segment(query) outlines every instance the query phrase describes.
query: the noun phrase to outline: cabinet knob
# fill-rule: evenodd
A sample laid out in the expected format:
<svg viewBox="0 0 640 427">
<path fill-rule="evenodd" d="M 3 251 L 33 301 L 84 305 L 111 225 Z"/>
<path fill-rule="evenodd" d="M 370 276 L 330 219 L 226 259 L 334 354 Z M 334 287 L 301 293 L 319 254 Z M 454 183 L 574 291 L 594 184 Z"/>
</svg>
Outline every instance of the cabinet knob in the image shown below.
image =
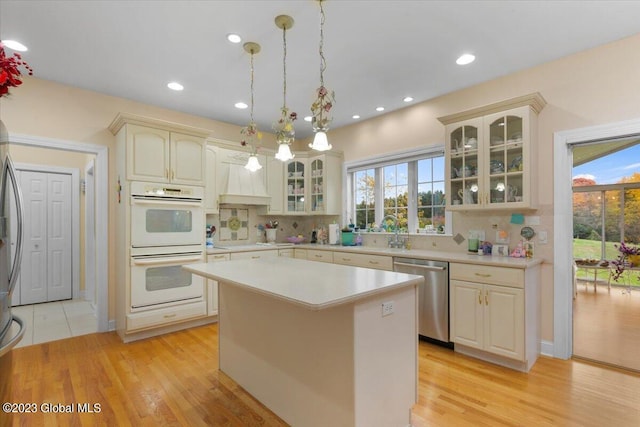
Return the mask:
<svg viewBox="0 0 640 427">
<path fill-rule="evenodd" d="M 482 294 L 479 290 L 478 294 L 478 298 L 480 306 L 482 303 Z"/>
</svg>

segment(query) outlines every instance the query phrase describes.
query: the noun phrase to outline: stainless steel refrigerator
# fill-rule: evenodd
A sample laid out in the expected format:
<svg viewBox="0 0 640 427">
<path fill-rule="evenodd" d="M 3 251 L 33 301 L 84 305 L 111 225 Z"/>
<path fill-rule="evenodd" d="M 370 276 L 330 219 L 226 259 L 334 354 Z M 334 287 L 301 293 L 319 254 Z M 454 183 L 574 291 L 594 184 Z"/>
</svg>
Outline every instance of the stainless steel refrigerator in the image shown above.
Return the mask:
<svg viewBox="0 0 640 427">
<path fill-rule="evenodd" d="M 16 181 L 15 170 L 9 156 L 7 132 L 0 121 L 0 263 L 0 402 L 11 402 L 12 360 L 12 349 L 22 338 L 25 327 L 23 321 L 11 313 L 11 298 L 19 273 L 22 251 L 23 233 L 22 229 L 23 215 L 23 206 L 21 192 Z M 10 208 L 9 197 L 16 197 L 16 218 L 9 218 L 11 212 Z M 0 427 L 10 425 L 9 414 L 1 414 L 0 419 Z M 10 236 L 10 224 L 14 220 L 17 232 L 15 236 Z M 15 252 L 12 260 L 11 244 L 15 245 Z M 13 189 L 11 193 L 9 186 Z"/>
</svg>

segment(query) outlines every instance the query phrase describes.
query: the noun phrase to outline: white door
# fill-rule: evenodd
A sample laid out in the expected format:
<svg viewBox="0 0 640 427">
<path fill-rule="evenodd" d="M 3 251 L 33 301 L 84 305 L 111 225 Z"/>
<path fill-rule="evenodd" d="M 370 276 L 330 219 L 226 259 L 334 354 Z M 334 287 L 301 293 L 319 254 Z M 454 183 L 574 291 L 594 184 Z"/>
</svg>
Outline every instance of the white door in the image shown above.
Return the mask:
<svg viewBox="0 0 640 427">
<path fill-rule="evenodd" d="M 25 241 L 21 266 L 20 301 L 23 305 L 71 298 L 72 281 L 71 276 L 71 179 L 69 175 L 28 171 L 20 171 L 20 181 L 25 207 L 24 235 Z"/>
<path fill-rule="evenodd" d="M 53 301 L 72 298 L 71 257 L 72 250 L 71 245 L 71 176 L 64 174 L 47 174 L 48 187 L 47 220 L 47 280 L 48 292 L 47 301 Z"/>
</svg>

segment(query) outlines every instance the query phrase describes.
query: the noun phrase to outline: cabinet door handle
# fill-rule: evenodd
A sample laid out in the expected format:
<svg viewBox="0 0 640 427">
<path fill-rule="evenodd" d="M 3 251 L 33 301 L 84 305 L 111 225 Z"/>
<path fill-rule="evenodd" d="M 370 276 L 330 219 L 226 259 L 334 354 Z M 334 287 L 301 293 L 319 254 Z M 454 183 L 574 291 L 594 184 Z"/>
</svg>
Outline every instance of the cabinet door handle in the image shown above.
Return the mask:
<svg viewBox="0 0 640 427">
<path fill-rule="evenodd" d="M 473 273 L 477 276 L 485 278 L 491 277 L 491 274 L 483 273 Z"/>
<path fill-rule="evenodd" d="M 488 305 L 489 304 L 488 297 L 488 293 L 489 292 L 485 293 L 485 305 Z"/>
<path fill-rule="evenodd" d="M 318 254 L 313 255 L 317 258 L 322 258 L 323 256 L 324 255 Z"/>
<path fill-rule="evenodd" d="M 479 303 L 481 306 L 482 302 L 482 292 L 480 291 L 478 293 L 478 297 Z"/>
<path fill-rule="evenodd" d="M 171 179 L 173 180 L 175 176 L 175 171 L 173 170 L 171 170 Z"/>
<path fill-rule="evenodd" d="M 165 170 L 165 178 L 168 179 L 169 179 L 169 171 L 167 167 Z"/>
</svg>

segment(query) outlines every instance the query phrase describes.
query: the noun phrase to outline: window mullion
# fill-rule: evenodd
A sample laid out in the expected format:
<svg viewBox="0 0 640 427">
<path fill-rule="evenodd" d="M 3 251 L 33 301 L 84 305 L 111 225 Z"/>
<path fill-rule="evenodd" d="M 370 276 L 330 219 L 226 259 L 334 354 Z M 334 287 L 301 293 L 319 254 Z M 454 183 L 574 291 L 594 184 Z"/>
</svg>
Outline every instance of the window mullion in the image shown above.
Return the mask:
<svg viewBox="0 0 640 427">
<path fill-rule="evenodd" d="M 377 225 L 381 223 L 384 217 L 384 185 L 383 168 L 378 166 L 375 170 L 375 224 Z"/>
<path fill-rule="evenodd" d="M 417 196 L 418 179 L 417 166 L 417 161 L 412 161 L 408 163 L 408 205 L 407 209 L 408 223 L 407 228 L 409 232 L 418 228 L 418 217 L 417 213 L 418 209 Z"/>
</svg>

